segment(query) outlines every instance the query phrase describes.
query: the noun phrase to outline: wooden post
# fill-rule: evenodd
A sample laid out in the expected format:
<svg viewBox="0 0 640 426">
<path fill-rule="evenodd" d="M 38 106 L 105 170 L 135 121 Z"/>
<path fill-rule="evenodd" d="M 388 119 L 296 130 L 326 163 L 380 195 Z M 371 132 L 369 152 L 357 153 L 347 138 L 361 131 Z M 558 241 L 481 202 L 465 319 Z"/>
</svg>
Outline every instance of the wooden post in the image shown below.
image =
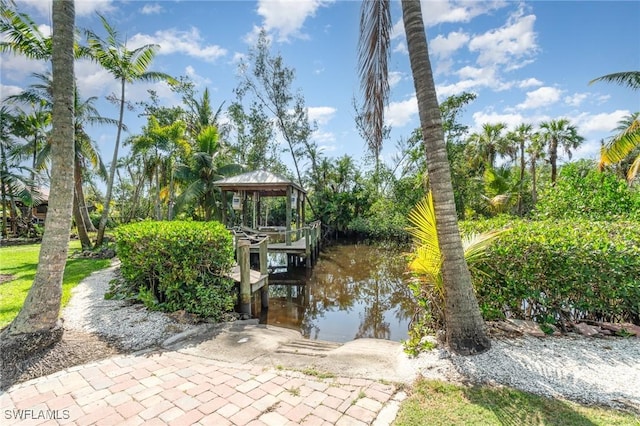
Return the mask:
<svg viewBox="0 0 640 426">
<path fill-rule="evenodd" d="M 304 226 L 304 253 L 307 258 L 306 260 L 306 264 L 307 268 L 311 269 L 311 235 L 309 235 L 310 230 L 308 226 Z"/>
<path fill-rule="evenodd" d="M 224 226 L 229 227 L 229 223 L 227 223 L 227 191 L 223 190 L 222 191 L 222 222 Z"/>
<path fill-rule="evenodd" d="M 243 314 L 247 314 L 251 315 L 251 294 L 250 271 L 250 242 L 244 239 L 238 240 L 238 262 L 240 269 L 240 312 Z"/>
<path fill-rule="evenodd" d="M 285 243 L 287 246 L 291 245 L 291 233 L 292 211 L 292 202 L 291 204 L 292 188 L 290 184 L 286 191 L 286 228 Z"/>
<path fill-rule="evenodd" d="M 261 290 L 261 309 L 268 309 L 269 305 L 268 278 L 268 265 L 267 261 L 268 253 L 268 236 L 261 241 L 259 248 L 260 275 L 266 276 L 264 279 L 264 284 Z"/>
</svg>

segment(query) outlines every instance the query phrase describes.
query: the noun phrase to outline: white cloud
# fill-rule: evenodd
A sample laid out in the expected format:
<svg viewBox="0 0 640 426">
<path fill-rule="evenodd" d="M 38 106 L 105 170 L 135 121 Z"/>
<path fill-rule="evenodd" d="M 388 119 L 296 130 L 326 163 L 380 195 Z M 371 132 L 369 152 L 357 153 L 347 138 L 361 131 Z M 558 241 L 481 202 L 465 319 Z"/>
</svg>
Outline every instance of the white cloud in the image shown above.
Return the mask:
<svg viewBox="0 0 640 426">
<path fill-rule="evenodd" d="M 557 102 L 560 98 L 562 91 L 556 88 L 545 86 L 530 92 L 527 92 L 525 101 L 522 103 L 517 105 L 517 108 L 522 109 L 530 109 L 548 106 Z"/>
<path fill-rule="evenodd" d="M 493 111 L 486 112 L 484 111 L 474 112 L 472 116 L 474 124 L 470 130 L 473 132 L 480 131 L 483 124 L 492 123 L 505 123 L 508 128 L 512 129 L 524 122 L 527 121 L 520 113 L 497 113 Z"/>
<path fill-rule="evenodd" d="M 474 18 L 506 6 L 509 2 L 501 0 L 487 1 L 446 0 L 422 0 L 421 4 L 423 16 L 423 21 L 426 27 L 429 27 L 444 23 L 469 22 Z M 402 18 L 393 26 L 392 35 L 393 39 L 405 35 Z"/>
<path fill-rule="evenodd" d="M 162 6 L 160 4 L 156 3 L 154 4 L 145 4 L 140 10 L 141 13 L 145 15 L 160 14 L 164 10 Z"/>
<path fill-rule="evenodd" d="M 194 27 L 187 31 L 179 31 L 175 29 L 156 31 L 153 35 L 139 34 L 134 35 L 129 41 L 128 48 L 134 49 L 147 44 L 157 44 L 161 47 L 158 51 L 158 55 L 165 55 L 177 53 L 182 53 L 209 62 L 213 62 L 217 59 L 227 54 L 227 50 L 217 45 L 205 45 L 198 29 Z"/>
<path fill-rule="evenodd" d="M 616 110 L 609 113 L 599 113 L 595 114 L 587 113 L 582 113 L 574 117 L 570 118 L 571 122 L 575 124 L 578 128 L 579 133 L 583 136 L 587 136 L 592 133 L 601 132 L 612 134 L 612 130 L 616 128 L 619 121 L 631 113 L 627 110 Z"/>
<path fill-rule="evenodd" d="M 446 57 L 465 45 L 470 39 L 469 35 L 463 32 L 450 32 L 447 36 L 437 35 L 430 43 L 430 52 L 439 57 Z"/>
<path fill-rule="evenodd" d="M 0 100 L 3 100 L 10 96 L 18 95 L 18 94 L 22 93 L 23 89 L 22 88 L 17 86 L 0 84 Z"/>
<path fill-rule="evenodd" d="M 401 41 L 393 49 L 393 53 L 409 54 L 408 53 L 408 49 L 405 43 Z"/>
<path fill-rule="evenodd" d="M 412 97 L 404 101 L 390 102 L 385 112 L 385 118 L 386 124 L 395 127 L 401 127 L 409 123 L 418 112 L 417 98 L 414 94 Z"/>
<path fill-rule="evenodd" d="M 506 25 L 496 29 L 493 29 L 481 35 L 473 36 L 469 44 L 469 51 L 480 53 L 476 62 L 481 66 L 488 66 L 505 65 L 510 69 L 515 69 L 521 67 L 528 62 L 527 59 L 533 56 L 539 50 L 536 41 L 536 34 L 533 28 L 536 19 L 535 15 L 522 16 L 519 12 L 511 16 Z"/>
<path fill-rule="evenodd" d="M 530 79 L 523 80 L 521 81 L 517 84 L 519 88 L 526 88 L 540 86 L 544 84 L 536 78 L 528 78 Z"/>
<path fill-rule="evenodd" d="M 193 67 L 194 66 L 188 65 L 185 69 L 185 74 L 192 80 L 196 87 L 203 87 L 208 85 L 212 82 L 209 78 L 198 75 Z"/>
<path fill-rule="evenodd" d="M 405 74 L 402 72 L 394 71 L 392 71 L 388 73 L 388 78 L 389 86 L 392 88 L 398 84 L 404 78 Z"/>
<path fill-rule="evenodd" d="M 509 82 L 503 82 L 497 74 L 496 68 L 490 67 L 478 67 L 466 66 L 455 72 L 461 80 L 455 83 L 437 85 L 436 89 L 439 98 L 447 97 L 451 95 L 459 94 L 465 91 L 469 91 L 482 88 L 490 88 L 496 91 L 502 91 L 511 88 L 513 84 Z"/>
<path fill-rule="evenodd" d="M 98 64 L 89 60 L 83 59 L 76 61 L 75 67 L 75 74 L 79 92 L 81 96 L 86 98 L 94 96 L 100 97 L 114 92 L 118 92 L 119 87 L 113 76 L 106 70 Z"/>
<path fill-rule="evenodd" d="M 337 110 L 333 107 L 325 106 L 319 107 L 308 107 L 307 110 L 308 116 L 310 121 L 316 121 L 319 125 L 323 125 L 328 123 L 334 116 Z"/>
<path fill-rule="evenodd" d="M 308 37 L 301 32 L 301 30 L 307 17 L 313 17 L 319 7 L 325 6 L 331 2 L 326 0 L 310 0 L 302 1 L 280 0 L 259 0 L 258 3 L 257 13 L 263 17 L 264 26 L 267 31 L 275 31 L 278 35 L 278 41 L 288 41 L 289 37 L 304 38 Z"/>
<path fill-rule="evenodd" d="M 583 102 L 583 101 L 589 97 L 589 93 L 575 93 L 575 94 L 568 96 L 565 97 L 564 100 L 565 103 L 571 106 L 576 107 L 580 106 Z"/>
<path fill-rule="evenodd" d="M 25 78 L 33 73 L 44 73 L 49 67 L 48 63 L 44 61 L 31 60 L 22 55 L 15 55 L 7 53 L 0 55 L 0 73 L 1 71 L 3 81 L 9 80 L 17 82 L 21 81 Z"/>
</svg>

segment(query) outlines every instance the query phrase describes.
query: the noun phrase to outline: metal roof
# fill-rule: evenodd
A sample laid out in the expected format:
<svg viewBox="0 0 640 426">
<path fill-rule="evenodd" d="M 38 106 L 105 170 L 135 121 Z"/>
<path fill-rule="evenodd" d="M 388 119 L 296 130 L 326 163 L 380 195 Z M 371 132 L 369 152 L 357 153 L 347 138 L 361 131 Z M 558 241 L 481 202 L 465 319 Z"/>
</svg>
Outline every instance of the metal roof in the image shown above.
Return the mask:
<svg viewBox="0 0 640 426">
<path fill-rule="evenodd" d="M 298 184 L 280 175 L 264 170 L 256 170 L 216 181 L 214 185 L 228 191 L 257 191 L 264 194 L 275 195 L 285 195 L 287 187 L 291 187 L 306 194 L 306 191 Z"/>
</svg>

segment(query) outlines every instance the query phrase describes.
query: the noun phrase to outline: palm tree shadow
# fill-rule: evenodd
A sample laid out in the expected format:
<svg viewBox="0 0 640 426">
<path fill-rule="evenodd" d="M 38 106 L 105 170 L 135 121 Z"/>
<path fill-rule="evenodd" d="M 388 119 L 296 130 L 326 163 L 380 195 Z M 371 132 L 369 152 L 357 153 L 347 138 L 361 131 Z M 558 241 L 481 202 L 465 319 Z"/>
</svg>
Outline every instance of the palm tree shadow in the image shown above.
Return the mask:
<svg viewBox="0 0 640 426">
<path fill-rule="evenodd" d="M 485 388 L 473 386 L 464 389 L 463 394 L 473 404 L 492 411 L 500 423 L 507 426 L 534 425 L 580 425 L 588 426 L 596 424 L 578 412 L 568 403 L 560 400 L 533 395 L 529 395 L 507 388 L 497 388 L 488 393 Z"/>
</svg>

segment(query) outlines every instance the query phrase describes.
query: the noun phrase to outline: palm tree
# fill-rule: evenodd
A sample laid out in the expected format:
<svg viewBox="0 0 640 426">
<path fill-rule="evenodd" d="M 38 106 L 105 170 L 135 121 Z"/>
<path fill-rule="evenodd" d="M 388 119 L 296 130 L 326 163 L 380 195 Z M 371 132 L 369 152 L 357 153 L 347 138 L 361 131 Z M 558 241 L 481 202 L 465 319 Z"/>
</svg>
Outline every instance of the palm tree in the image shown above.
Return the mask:
<svg viewBox="0 0 640 426">
<path fill-rule="evenodd" d="M 617 133 L 603 148 L 601 152 L 601 166 L 620 162 L 631 153 L 636 148 L 640 145 L 640 113 L 636 112 L 626 117 L 618 123 L 620 125 L 615 129 Z M 626 86 L 634 90 L 640 90 L 640 71 L 630 71 L 614 73 L 599 77 L 589 82 L 589 84 L 600 81 L 608 82 Z M 630 183 L 640 171 L 640 154 L 633 161 L 627 172 L 627 179 Z"/>
<path fill-rule="evenodd" d="M 62 292 L 62 280 L 67 257 L 73 198 L 74 118 L 74 24 L 75 12 L 73 0 L 54 0 L 52 15 L 53 28 L 52 39 L 52 66 L 54 85 L 53 130 L 51 135 L 52 143 L 52 161 L 49 206 L 36 275 L 20 313 L 3 332 L 0 338 L 2 366 L 13 365 L 16 359 L 24 358 L 60 340 L 63 330 L 58 318 L 60 309 Z"/>
<path fill-rule="evenodd" d="M 464 256 L 464 252 L 458 226 L 451 175 L 447 156 L 441 115 L 437 100 L 428 50 L 420 2 L 413 0 L 402 0 L 403 19 L 417 99 L 431 189 L 433 195 L 437 234 L 443 259 L 442 266 L 442 273 L 445 298 L 446 342 L 453 351 L 462 354 L 483 353 L 491 347 L 471 281 L 471 277 Z M 366 28 L 387 24 L 391 21 L 379 17 L 390 9 L 390 0 L 363 1 L 361 22 L 365 22 L 365 28 L 360 42 L 371 47 L 372 62 L 383 61 L 388 53 L 390 28 Z M 372 87 L 364 92 L 384 97 L 384 93 L 377 93 L 374 87 L 385 87 L 378 81 L 389 78 L 382 70 L 374 66 L 364 76 L 366 87 Z M 371 114 L 364 116 L 370 126 L 376 122 Z M 366 37 L 379 37 L 381 44 Z M 383 113 L 383 109 L 377 108 L 377 114 Z"/>
<path fill-rule="evenodd" d="M 537 201 L 537 164 L 538 160 L 543 159 L 545 154 L 544 147 L 544 143 L 540 133 L 536 132 L 531 136 L 531 140 L 530 144 L 526 149 L 526 151 L 529 155 L 530 168 L 532 181 L 532 204 L 534 208 Z"/>
<path fill-rule="evenodd" d="M 117 125 L 117 120 L 101 116 L 94 104 L 98 97 L 91 97 L 82 101 L 76 86 L 74 94 L 75 126 L 75 159 L 74 168 L 75 182 L 74 205 L 74 217 L 83 248 L 88 249 L 92 247 L 87 232 L 95 232 L 96 230 L 90 219 L 85 200 L 83 186 L 83 174 L 91 165 L 101 177 L 106 178 L 106 169 L 99 154 L 98 149 L 85 130 L 86 124 L 93 125 Z M 42 109 L 50 114 L 53 104 L 52 94 L 53 86 L 50 73 L 40 74 L 35 72 L 33 75 L 39 82 L 32 84 L 22 93 L 6 98 L 12 102 L 21 102 L 42 105 Z M 46 143 L 38 153 L 35 167 L 42 168 L 50 156 L 50 144 Z"/>
<path fill-rule="evenodd" d="M 114 150 L 109 172 L 104 207 L 98 229 L 96 245 L 102 245 L 108 218 L 117 164 L 119 147 L 123 128 L 126 87 L 127 83 L 132 83 L 138 81 L 166 81 L 174 83 L 175 79 L 167 74 L 159 72 L 147 71 L 156 53 L 159 46 L 154 44 L 147 44 L 130 51 L 124 42 L 119 39 L 119 33 L 108 22 L 104 16 L 98 15 L 107 34 L 104 40 L 91 30 L 84 30 L 87 41 L 87 46 L 80 49 L 81 53 L 96 61 L 120 82 L 120 97 L 118 125 Z"/>
<path fill-rule="evenodd" d="M 519 179 L 518 211 L 518 214 L 523 215 L 524 213 L 523 198 L 523 190 L 526 166 L 525 149 L 527 145 L 527 142 L 531 140 L 533 128 L 531 124 L 522 123 L 513 130 L 507 134 L 506 138 L 512 141 L 517 145 L 520 170 Z"/>
<path fill-rule="evenodd" d="M 557 178 L 557 164 L 558 150 L 561 146 L 570 159 L 572 155 L 572 149 L 576 149 L 584 140 L 583 136 L 578 135 L 577 128 L 569 123 L 568 119 L 563 118 L 540 123 L 540 133 L 542 140 L 548 147 L 549 159 L 551 166 L 551 181 L 554 186 Z"/>
<path fill-rule="evenodd" d="M 482 132 L 475 132 L 469 136 L 468 141 L 467 149 L 473 164 L 480 167 L 482 170 L 495 167 L 496 156 L 506 150 L 504 144 L 505 137 L 502 133 L 507 124 L 501 123 L 492 124 L 486 123 L 482 127 Z"/>
<path fill-rule="evenodd" d="M 601 154 L 600 167 L 602 170 L 603 166 L 622 162 L 640 146 L 640 112 L 636 112 L 626 116 L 618 122 L 618 126 L 613 130 L 617 133 L 602 147 Z M 635 178 L 640 170 L 640 153 L 639 153 L 632 162 L 627 171 L 627 181 L 632 182 Z"/>
<path fill-rule="evenodd" d="M 207 222 L 212 219 L 214 211 L 220 200 L 220 189 L 214 186 L 214 182 L 228 176 L 242 172 L 242 166 L 222 161 L 224 150 L 219 141 L 219 135 L 216 126 L 208 126 L 201 131 L 196 140 L 198 151 L 193 153 L 189 164 L 180 165 L 176 173 L 177 178 L 187 186 L 178 198 L 176 204 L 176 210 L 179 211 L 190 203 L 195 202 L 204 212 L 204 218 Z"/>
<path fill-rule="evenodd" d="M 8 3 L 2 2 L 0 5 L 0 33 L 3 34 L 4 40 L 0 42 L 0 52 L 6 52 L 19 53 L 30 59 L 39 60 L 51 60 L 52 37 L 47 37 L 42 34 L 37 25 L 28 15 L 17 12 L 10 8 Z"/>
</svg>

